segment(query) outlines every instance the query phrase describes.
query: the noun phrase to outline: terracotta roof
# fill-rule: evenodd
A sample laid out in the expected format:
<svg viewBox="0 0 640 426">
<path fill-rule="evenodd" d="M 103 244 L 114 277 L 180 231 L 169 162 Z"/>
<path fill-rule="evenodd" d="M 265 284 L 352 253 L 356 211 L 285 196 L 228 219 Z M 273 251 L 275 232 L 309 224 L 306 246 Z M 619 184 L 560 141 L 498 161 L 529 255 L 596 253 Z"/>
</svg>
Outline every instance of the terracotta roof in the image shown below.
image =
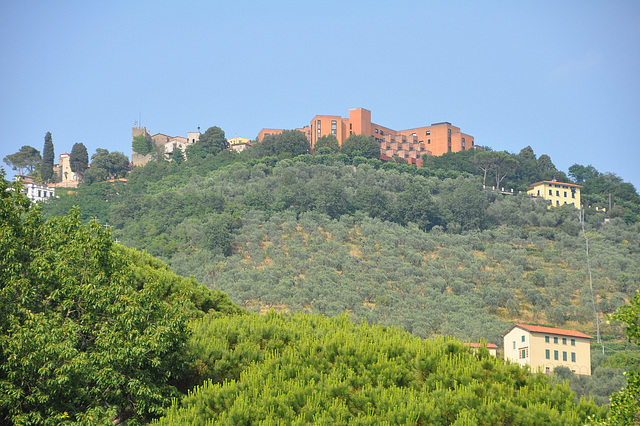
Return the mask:
<svg viewBox="0 0 640 426">
<path fill-rule="evenodd" d="M 546 181 L 541 181 L 533 183 L 529 186 L 531 188 L 539 184 L 546 183 L 550 184 L 554 184 L 565 185 L 575 187 L 582 188 L 583 186 L 575 184 L 568 183 L 555 181 L 550 181 L 544 180 Z"/>
<path fill-rule="evenodd" d="M 463 344 L 473 348 L 480 347 L 483 345 L 481 343 L 477 343 L 467 342 Z M 491 343 L 487 343 L 486 346 L 489 349 L 496 349 L 498 348 L 497 345 Z"/>
<path fill-rule="evenodd" d="M 592 339 L 593 337 L 577 331 L 562 329 L 541 326 L 537 326 L 520 324 L 515 324 L 514 328 L 515 327 L 519 327 L 525 330 L 536 333 L 542 333 L 553 334 Z"/>
</svg>

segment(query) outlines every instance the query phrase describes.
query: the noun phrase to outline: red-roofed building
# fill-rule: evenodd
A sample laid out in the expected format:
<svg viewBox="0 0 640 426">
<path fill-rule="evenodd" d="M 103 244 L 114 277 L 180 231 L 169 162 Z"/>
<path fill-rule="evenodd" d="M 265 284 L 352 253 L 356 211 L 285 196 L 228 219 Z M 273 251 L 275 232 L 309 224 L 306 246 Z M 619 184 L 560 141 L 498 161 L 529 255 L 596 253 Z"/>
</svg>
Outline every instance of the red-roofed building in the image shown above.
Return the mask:
<svg viewBox="0 0 640 426">
<path fill-rule="evenodd" d="M 490 355 L 495 356 L 493 357 L 497 356 L 497 349 L 498 349 L 497 345 L 491 343 L 487 343 L 486 346 L 489 351 Z M 474 350 L 480 347 L 485 346 L 485 344 L 472 342 L 463 343 L 468 346 Z"/>
<path fill-rule="evenodd" d="M 502 335 L 504 342 L 504 358 L 520 365 L 528 365 L 532 372 L 552 373 L 556 366 L 564 366 L 569 368 L 576 374 L 591 375 L 590 352 L 590 342 L 591 336 L 577 331 L 549 327 L 520 324 L 515 324 Z"/>
<path fill-rule="evenodd" d="M 558 206 L 567 204 L 572 205 L 577 208 L 581 208 L 581 204 L 580 191 L 583 186 L 579 185 L 554 181 L 540 181 L 530 185 L 527 191 L 528 194 L 535 197 L 539 197 L 549 201 L 551 206 Z"/>
</svg>

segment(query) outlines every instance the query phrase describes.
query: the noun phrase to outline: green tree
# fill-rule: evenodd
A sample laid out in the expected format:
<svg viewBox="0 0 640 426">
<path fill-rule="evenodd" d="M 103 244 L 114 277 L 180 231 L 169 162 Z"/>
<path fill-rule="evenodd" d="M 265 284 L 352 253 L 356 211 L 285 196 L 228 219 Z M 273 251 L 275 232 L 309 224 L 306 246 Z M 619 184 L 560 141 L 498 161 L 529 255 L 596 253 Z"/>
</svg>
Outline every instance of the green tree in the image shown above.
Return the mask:
<svg viewBox="0 0 640 426">
<path fill-rule="evenodd" d="M 42 161 L 40 169 L 41 178 L 44 182 L 48 183 L 53 181 L 53 177 L 54 173 L 53 169 L 55 156 L 54 151 L 54 146 L 52 140 L 52 136 L 50 132 L 47 132 L 44 139 L 45 139 L 43 151 Z"/>
<path fill-rule="evenodd" d="M 470 161 L 477 166 L 482 173 L 483 177 L 483 186 L 486 186 L 486 182 L 487 178 L 490 174 L 493 169 L 495 161 L 495 155 L 493 151 L 484 150 L 477 153 Z"/>
<path fill-rule="evenodd" d="M 141 134 L 133 138 L 132 145 L 133 151 L 138 154 L 142 155 L 146 155 L 150 153 L 152 149 L 151 141 L 147 138 L 145 134 Z"/>
<path fill-rule="evenodd" d="M 40 153 L 37 149 L 27 145 L 23 145 L 18 152 L 6 156 L 3 160 L 9 166 L 20 175 L 28 174 L 34 171 L 42 161 Z"/>
<path fill-rule="evenodd" d="M 185 160 L 184 154 L 182 150 L 178 148 L 175 148 L 172 154 L 172 159 L 177 165 L 181 165 Z"/>
<path fill-rule="evenodd" d="M 566 182 L 568 179 L 565 173 L 558 170 L 548 155 L 544 154 L 538 158 L 538 166 L 544 180 L 555 180 L 563 182 Z"/>
<path fill-rule="evenodd" d="M 455 223 L 461 226 L 461 230 L 484 229 L 487 225 L 488 218 L 487 211 L 489 204 L 485 194 L 478 182 L 469 179 L 459 178 L 439 194 L 438 201 L 440 211 L 447 223 Z"/>
<path fill-rule="evenodd" d="M 627 377 L 627 383 L 626 387 L 611 396 L 610 413 L 607 424 L 616 425 L 626 425 L 637 424 L 640 420 L 640 372 L 637 368 L 626 373 Z M 625 327 L 625 332 L 629 341 L 635 343 L 636 345 L 640 343 L 640 294 L 638 294 L 631 300 L 630 304 L 620 307 L 617 312 L 611 315 L 612 320 L 622 323 Z"/>
<path fill-rule="evenodd" d="M 91 169 L 103 169 L 106 173 L 108 177 L 119 178 L 125 177 L 129 170 L 129 165 L 130 163 L 128 157 L 122 153 L 114 151 L 115 152 L 110 152 L 106 149 L 98 148 L 92 156 Z"/>
<path fill-rule="evenodd" d="M 577 183 L 582 183 L 588 180 L 592 179 L 597 178 L 600 174 L 592 165 L 584 166 L 578 164 L 574 164 L 569 167 L 569 176 Z"/>
<path fill-rule="evenodd" d="M 435 225 L 440 224 L 440 218 L 438 209 L 429 188 L 418 183 L 410 183 L 405 190 L 398 195 L 394 208 L 394 221 L 405 225 L 411 222 L 415 224 L 424 231 L 428 231 Z"/>
<path fill-rule="evenodd" d="M 210 154 L 215 155 L 227 149 L 229 145 L 224 132 L 219 126 L 212 126 L 204 134 L 200 135 L 199 140 L 194 144 L 187 147 L 187 158 L 199 157 L 203 158 Z"/>
<path fill-rule="evenodd" d="M 85 172 L 88 167 L 89 161 L 88 153 L 86 147 L 83 143 L 75 143 L 72 148 L 69 159 L 70 163 L 70 167 L 73 172 L 78 176 L 79 180 L 82 180 Z"/>
<path fill-rule="evenodd" d="M 314 146 L 314 152 L 322 148 L 328 148 L 330 153 L 335 153 L 339 152 L 340 148 L 339 143 L 337 139 L 334 135 L 327 135 L 323 136 L 317 140 Z"/>
<path fill-rule="evenodd" d="M 255 145 L 253 149 L 257 150 L 259 157 L 270 156 L 278 156 L 295 157 L 299 155 L 310 153 L 310 144 L 304 133 L 296 130 L 291 130 L 278 134 L 266 136 L 261 143 Z"/>
<path fill-rule="evenodd" d="M 380 146 L 373 137 L 370 136 L 351 134 L 344 142 L 341 148 L 342 152 L 352 157 L 359 156 L 372 159 L 378 159 L 380 156 Z"/>
<path fill-rule="evenodd" d="M 18 191 L 7 191 L 8 181 L 0 179 L 0 347 L 0 424 L 60 424 L 66 422 L 98 424 L 135 418 L 143 422 L 161 414 L 162 410 L 177 393 L 171 383 L 179 378 L 185 367 L 184 349 L 188 334 L 181 302 L 176 298 L 172 303 L 162 300 L 167 291 L 159 278 L 136 272 L 128 249 L 113 247 L 111 234 L 96 222 L 87 227 L 81 224 L 78 210 L 43 222 L 40 207 L 30 208 L 30 202 Z"/>
</svg>

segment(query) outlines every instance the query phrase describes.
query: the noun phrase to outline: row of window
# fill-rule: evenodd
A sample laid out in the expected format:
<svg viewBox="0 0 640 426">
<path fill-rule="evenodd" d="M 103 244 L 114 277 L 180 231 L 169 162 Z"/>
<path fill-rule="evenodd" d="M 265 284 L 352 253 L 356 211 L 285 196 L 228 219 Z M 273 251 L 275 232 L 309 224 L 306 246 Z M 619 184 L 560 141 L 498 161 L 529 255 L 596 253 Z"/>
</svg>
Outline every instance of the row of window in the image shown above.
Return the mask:
<svg viewBox="0 0 640 426">
<path fill-rule="evenodd" d="M 575 198 L 575 191 L 571 191 L 571 197 L 574 198 Z M 549 189 L 549 195 L 552 196 L 553 196 L 553 190 Z M 560 197 L 560 191 L 556 190 L 556 196 Z M 566 199 L 567 195 L 567 191 L 564 191 L 564 196 Z M 539 191 L 538 192 L 539 194 Z"/>
<path fill-rule="evenodd" d="M 559 360 L 559 351 L 554 349 L 553 354 L 553 359 L 557 361 Z M 551 352 L 548 348 L 545 351 L 545 358 L 549 360 L 551 359 Z M 568 361 L 568 354 L 565 350 L 562 353 L 562 361 Z M 575 352 L 571 352 L 571 362 L 576 362 L 576 354 Z"/>
<path fill-rule="evenodd" d="M 559 338 L 556 336 L 553 337 L 553 342 L 554 344 L 558 344 L 559 342 Z M 561 338 L 563 346 L 564 345 L 566 345 L 568 339 L 565 337 Z M 551 339 L 550 340 L 550 336 L 545 336 L 545 343 L 550 343 Z M 576 344 L 576 340 L 574 339 L 570 339 L 571 346 L 575 346 Z"/>
</svg>

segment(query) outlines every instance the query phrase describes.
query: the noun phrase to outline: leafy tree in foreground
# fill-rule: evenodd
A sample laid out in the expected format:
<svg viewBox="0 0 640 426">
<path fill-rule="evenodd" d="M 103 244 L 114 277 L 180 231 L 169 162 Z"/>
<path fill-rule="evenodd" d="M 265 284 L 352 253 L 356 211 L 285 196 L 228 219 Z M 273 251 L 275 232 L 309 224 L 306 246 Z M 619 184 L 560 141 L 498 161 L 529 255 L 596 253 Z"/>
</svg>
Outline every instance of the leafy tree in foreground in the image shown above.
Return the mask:
<svg viewBox="0 0 640 426">
<path fill-rule="evenodd" d="M 0 178 L 0 329 L 0 424 L 57 424 L 74 421 L 86 424 L 103 424 L 129 420 L 146 421 L 160 414 L 163 407 L 178 394 L 172 383 L 179 379 L 186 366 L 184 349 L 188 336 L 185 319 L 193 314 L 184 307 L 214 308 L 224 302 L 196 295 L 188 282 L 183 290 L 172 290 L 185 280 L 152 267 L 144 267 L 145 260 L 138 257 L 134 266 L 130 248 L 114 249 L 110 233 L 94 222 L 88 227 L 81 224 L 78 211 L 43 222 L 40 207 L 32 207 L 26 197 L 17 191 L 7 191 L 8 182 Z M 167 280 L 167 273 L 173 276 L 173 282 Z"/>
<path fill-rule="evenodd" d="M 72 148 L 69 159 L 70 163 L 70 167 L 73 172 L 77 175 L 79 180 L 82 180 L 85 172 L 88 167 L 89 162 L 88 153 L 86 147 L 83 143 L 75 143 Z"/>
<path fill-rule="evenodd" d="M 54 173 L 53 170 L 55 156 L 51 133 L 47 132 L 45 136 L 45 141 L 43 150 L 42 161 L 40 169 L 41 179 L 45 182 L 52 182 Z"/>
<path fill-rule="evenodd" d="M 23 145 L 18 152 L 6 156 L 3 160 L 9 166 L 20 175 L 28 174 L 34 171 L 41 162 L 42 160 L 40 153 L 37 149 L 27 145 Z"/>
<path fill-rule="evenodd" d="M 625 425 L 638 424 L 640 420 L 640 373 L 637 369 L 626 373 L 627 377 L 627 386 L 620 391 L 611 396 L 610 416 L 607 424 L 616 425 Z M 619 308 L 617 312 L 612 315 L 611 318 L 624 324 L 628 340 L 637 344 L 640 342 L 640 293 L 633 298 L 630 304 Z"/>
<path fill-rule="evenodd" d="M 476 354 L 454 339 L 442 338 L 423 341 L 401 330 L 375 325 L 353 325 L 346 314 L 335 318 L 307 314 L 279 315 L 271 312 L 266 315 L 251 315 L 212 319 L 205 316 L 194 324 L 194 338 L 190 340 L 189 347 L 199 361 L 200 384 L 180 402 L 176 402 L 158 422 L 165 425 L 190 424 L 427 424 L 529 425 L 548 424 L 558 425 L 584 424 L 588 417 L 601 418 L 604 410 L 583 398 L 577 404 L 568 385 L 551 385 L 545 375 L 536 376 L 515 364 L 505 364 L 482 347 Z"/>
</svg>

